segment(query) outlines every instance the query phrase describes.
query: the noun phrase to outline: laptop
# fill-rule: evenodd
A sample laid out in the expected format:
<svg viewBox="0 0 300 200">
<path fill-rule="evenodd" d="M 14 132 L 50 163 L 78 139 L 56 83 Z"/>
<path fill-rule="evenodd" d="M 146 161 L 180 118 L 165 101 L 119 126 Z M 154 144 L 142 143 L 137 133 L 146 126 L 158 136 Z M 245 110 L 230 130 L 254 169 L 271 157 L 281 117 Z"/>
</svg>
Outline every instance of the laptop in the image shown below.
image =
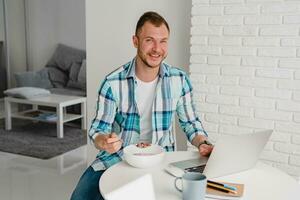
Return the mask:
<svg viewBox="0 0 300 200">
<path fill-rule="evenodd" d="M 179 169 L 183 172 L 189 172 L 193 171 L 200 172 L 204 174 L 209 178 L 213 178 L 235 173 L 246 170 L 255 166 L 260 154 L 270 137 L 273 131 L 271 130 L 262 131 L 248 134 L 238 135 L 224 135 L 218 139 L 211 154 L 209 158 L 205 157 L 201 157 L 199 158 L 170 163 L 168 167 L 169 167 L 170 171 L 175 168 Z"/>
</svg>

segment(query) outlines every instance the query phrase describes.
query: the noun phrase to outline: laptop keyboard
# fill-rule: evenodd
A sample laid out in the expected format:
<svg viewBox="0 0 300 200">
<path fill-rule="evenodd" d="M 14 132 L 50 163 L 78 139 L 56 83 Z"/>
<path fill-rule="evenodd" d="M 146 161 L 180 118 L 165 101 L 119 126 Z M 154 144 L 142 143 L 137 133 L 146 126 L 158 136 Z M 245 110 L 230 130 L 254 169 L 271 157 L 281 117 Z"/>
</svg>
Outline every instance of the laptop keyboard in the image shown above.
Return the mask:
<svg viewBox="0 0 300 200">
<path fill-rule="evenodd" d="M 187 172 L 198 172 L 202 173 L 203 172 L 206 165 L 201 165 L 199 166 L 187 168 L 186 167 L 184 171 Z"/>
</svg>

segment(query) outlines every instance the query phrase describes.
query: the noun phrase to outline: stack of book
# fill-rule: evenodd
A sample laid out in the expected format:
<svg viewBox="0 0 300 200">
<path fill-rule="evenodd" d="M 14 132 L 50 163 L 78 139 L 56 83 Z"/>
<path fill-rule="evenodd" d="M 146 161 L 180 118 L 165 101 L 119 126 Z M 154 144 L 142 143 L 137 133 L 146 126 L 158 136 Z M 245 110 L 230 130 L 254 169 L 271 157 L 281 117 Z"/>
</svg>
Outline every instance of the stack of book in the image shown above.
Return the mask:
<svg viewBox="0 0 300 200">
<path fill-rule="evenodd" d="M 29 111 L 24 113 L 24 116 L 35 118 L 39 120 L 52 121 L 56 121 L 57 119 L 57 115 L 56 113 L 52 113 L 40 111 L 39 110 L 35 110 L 33 111 Z"/>
<path fill-rule="evenodd" d="M 43 112 L 38 110 L 34 110 L 32 111 L 28 111 L 24 113 L 24 116 L 30 117 L 34 117 L 34 118 L 39 116 L 39 115 L 43 113 Z"/>
<path fill-rule="evenodd" d="M 37 118 L 37 119 L 49 121 L 56 121 L 57 120 L 57 116 L 56 113 L 44 113 L 40 114 Z"/>
</svg>

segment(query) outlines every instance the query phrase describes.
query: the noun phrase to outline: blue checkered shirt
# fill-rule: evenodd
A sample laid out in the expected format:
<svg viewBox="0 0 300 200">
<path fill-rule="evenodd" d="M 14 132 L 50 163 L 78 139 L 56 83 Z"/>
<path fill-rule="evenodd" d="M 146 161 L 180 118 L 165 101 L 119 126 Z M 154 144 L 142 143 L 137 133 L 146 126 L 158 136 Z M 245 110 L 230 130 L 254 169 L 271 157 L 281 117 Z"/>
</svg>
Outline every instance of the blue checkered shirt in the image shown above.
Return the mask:
<svg viewBox="0 0 300 200">
<path fill-rule="evenodd" d="M 135 58 L 132 61 L 127 63 L 108 75 L 102 83 L 98 93 L 98 98 L 95 118 L 93 120 L 89 131 L 89 135 L 92 140 L 99 134 L 109 134 L 113 132 L 117 133 L 123 140 L 122 148 L 114 154 L 110 154 L 105 151 L 99 151 L 95 160 L 92 164 L 93 170 L 103 170 L 122 160 L 123 152 L 123 148 L 131 144 L 135 144 L 139 142 L 140 134 L 140 117 L 136 102 L 140 100 L 135 93 L 136 84 L 137 84 L 135 73 Z M 152 143 L 160 145 L 167 151 L 174 151 L 174 139 L 172 122 L 176 111 L 179 120 L 179 124 L 190 142 L 192 141 L 195 136 L 199 134 L 207 136 L 207 134 L 203 128 L 201 122 L 195 112 L 192 100 L 192 88 L 190 80 L 185 72 L 177 68 L 169 66 L 168 64 L 162 63 L 160 68 L 157 86 L 152 108 L 152 128 L 153 132 L 152 139 Z"/>
</svg>

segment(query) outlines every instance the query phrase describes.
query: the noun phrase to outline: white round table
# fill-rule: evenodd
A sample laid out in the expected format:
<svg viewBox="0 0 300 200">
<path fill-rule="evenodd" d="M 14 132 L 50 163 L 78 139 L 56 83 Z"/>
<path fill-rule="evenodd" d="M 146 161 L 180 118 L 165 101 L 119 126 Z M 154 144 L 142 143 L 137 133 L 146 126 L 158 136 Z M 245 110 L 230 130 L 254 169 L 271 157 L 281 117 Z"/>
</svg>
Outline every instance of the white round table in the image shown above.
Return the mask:
<svg viewBox="0 0 300 200">
<path fill-rule="evenodd" d="M 152 174 L 155 194 L 157 200 L 171 200 L 182 199 L 182 195 L 174 187 L 174 177 L 168 173 L 163 169 L 169 164 L 167 163 L 199 157 L 198 152 L 183 151 L 169 152 L 165 154 L 164 162 L 157 166 L 147 169 L 141 169 L 135 168 L 129 165 L 124 161 L 113 166 L 106 170 L 99 182 L 99 188 L 103 197 L 104 197 L 111 192 L 136 179 L 146 174 Z M 295 179 L 283 172 L 273 167 L 259 162 L 254 168 L 238 173 L 217 178 L 215 180 L 245 184 L 244 193 L 242 200 L 295 200 L 300 198 L 300 186 Z"/>
</svg>

